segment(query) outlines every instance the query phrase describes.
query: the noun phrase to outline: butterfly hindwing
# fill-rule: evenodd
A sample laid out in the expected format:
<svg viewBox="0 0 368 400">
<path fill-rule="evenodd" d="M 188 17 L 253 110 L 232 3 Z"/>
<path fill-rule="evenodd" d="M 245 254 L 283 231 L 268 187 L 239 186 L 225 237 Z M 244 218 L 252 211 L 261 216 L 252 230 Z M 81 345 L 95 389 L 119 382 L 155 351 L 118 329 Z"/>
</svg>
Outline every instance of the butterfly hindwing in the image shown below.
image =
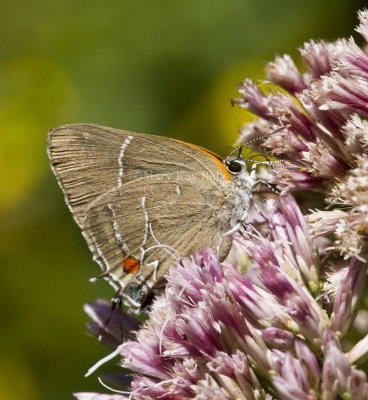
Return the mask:
<svg viewBox="0 0 368 400">
<path fill-rule="evenodd" d="M 172 173 L 155 177 L 150 177 L 127 183 L 108 192 L 91 205 L 86 212 L 85 235 L 96 258 L 103 270 L 103 275 L 111 281 L 118 290 L 120 295 L 134 306 L 142 302 L 152 286 L 161 279 L 177 256 L 188 256 L 200 248 L 206 246 L 216 247 L 221 244 L 221 253 L 227 253 L 229 249 L 229 238 L 221 240 L 221 236 L 228 228 L 223 222 L 220 216 L 220 210 L 224 200 L 223 195 L 214 181 L 209 181 L 198 174 L 184 173 Z M 134 288 L 134 298 L 132 299 L 132 288 Z"/>
</svg>

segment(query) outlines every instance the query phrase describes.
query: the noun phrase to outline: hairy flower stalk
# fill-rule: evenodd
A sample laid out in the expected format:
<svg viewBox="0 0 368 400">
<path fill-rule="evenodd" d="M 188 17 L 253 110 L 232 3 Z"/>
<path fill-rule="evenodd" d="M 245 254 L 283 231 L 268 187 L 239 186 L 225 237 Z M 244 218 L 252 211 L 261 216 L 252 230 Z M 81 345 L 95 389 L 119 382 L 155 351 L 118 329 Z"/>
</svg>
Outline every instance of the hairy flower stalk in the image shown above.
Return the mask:
<svg viewBox="0 0 368 400">
<path fill-rule="evenodd" d="M 148 313 L 148 319 L 139 330 L 131 316 L 124 315 L 124 324 L 129 333 L 128 340 L 121 344 L 121 328 L 119 311 L 115 310 L 102 338 L 122 359 L 121 367 L 134 371 L 128 391 L 117 391 L 113 394 L 81 393 L 75 395 L 80 400 L 162 399 L 166 400 L 187 399 L 324 400 L 343 399 L 366 400 L 368 396 L 368 332 L 355 333 L 354 323 L 356 315 L 367 307 L 368 166 L 368 68 L 368 54 L 350 38 L 331 43 L 310 41 L 299 50 L 307 71 L 301 73 L 287 54 L 266 65 L 267 89 L 248 80 L 239 86 L 240 96 L 232 102 L 259 117 L 241 129 L 238 145 L 263 135 L 263 139 L 252 142 L 252 148 L 284 161 L 282 165 L 276 165 L 263 176 L 281 192 L 281 196 L 269 195 L 250 214 L 247 227 L 234 235 L 233 252 L 221 265 L 214 251 L 206 249 L 188 259 L 178 260 L 169 270 L 165 291 L 155 299 Z M 90 326 L 92 333 L 99 334 L 109 313 L 109 304 L 100 300 L 96 305 L 89 304 L 85 308 L 94 321 Z M 360 24 L 356 29 L 368 42 L 368 11 L 360 11 Z M 319 197 L 314 196 L 315 210 L 305 212 L 312 191 L 320 193 Z M 271 135 L 266 134 L 286 124 L 290 127 Z M 297 202 L 290 192 L 296 193 Z"/>
</svg>

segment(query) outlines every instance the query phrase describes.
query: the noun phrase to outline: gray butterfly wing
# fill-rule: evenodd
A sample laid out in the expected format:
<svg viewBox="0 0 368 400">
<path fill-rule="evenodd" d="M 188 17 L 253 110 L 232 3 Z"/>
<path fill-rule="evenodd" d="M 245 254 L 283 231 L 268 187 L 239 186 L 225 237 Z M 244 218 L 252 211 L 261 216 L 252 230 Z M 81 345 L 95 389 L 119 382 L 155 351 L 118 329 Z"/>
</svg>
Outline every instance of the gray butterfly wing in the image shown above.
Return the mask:
<svg viewBox="0 0 368 400">
<path fill-rule="evenodd" d="M 63 190 L 68 204 L 106 278 L 115 285 L 118 291 L 137 306 L 142 303 L 150 288 L 164 273 L 170 263 L 168 254 L 158 248 L 148 251 L 141 259 L 142 247 L 146 249 L 157 244 L 147 232 L 146 211 L 152 220 L 152 230 L 161 244 L 175 247 L 181 255 L 189 255 L 198 247 L 217 246 L 219 232 L 227 231 L 217 225 L 222 223 L 220 213 L 215 212 L 224 201 L 217 196 L 231 179 L 220 158 L 206 149 L 172 139 L 86 124 L 64 125 L 49 132 L 49 155 L 54 172 Z M 177 204 L 167 203 L 174 190 L 183 190 L 181 199 Z M 179 179 L 179 174 L 188 174 L 186 184 Z M 203 201 L 203 194 L 216 193 L 212 196 Z M 169 179 L 165 182 L 157 183 L 164 175 Z M 142 205 L 143 197 L 146 202 L 144 211 Z"/>
<path fill-rule="evenodd" d="M 65 194 L 68 205 L 72 212 L 77 223 L 83 229 L 86 209 L 99 197 L 115 187 L 120 187 L 124 184 L 148 176 L 179 171 L 186 172 L 200 172 L 210 175 L 216 173 L 212 178 L 219 182 L 229 180 L 229 174 L 223 166 L 219 157 L 205 149 L 169 138 L 126 131 L 89 124 L 64 125 L 49 132 L 49 145 L 48 152 L 54 172 Z"/>
<path fill-rule="evenodd" d="M 228 252 L 231 244 L 229 238 L 221 239 L 221 235 L 230 228 L 221 217 L 221 207 L 224 201 L 223 189 L 215 181 L 196 173 L 181 172 L 153 176 L 122 184 L 99 197 L 86 211 L 84 231 L 90 246 L 103 271 L 102 277 L 106 278 L 117 290 L 119 295 L 130 305 L 137 308 L 141 306 L 150 290 L 156 281 L 160 280 L 174 260 L 177 253 L 181 256 L 189 256 L 198 249 L 208 246 L 215 248 L 220 244 L 220 257 L 224 258 Z"/>
</svg>

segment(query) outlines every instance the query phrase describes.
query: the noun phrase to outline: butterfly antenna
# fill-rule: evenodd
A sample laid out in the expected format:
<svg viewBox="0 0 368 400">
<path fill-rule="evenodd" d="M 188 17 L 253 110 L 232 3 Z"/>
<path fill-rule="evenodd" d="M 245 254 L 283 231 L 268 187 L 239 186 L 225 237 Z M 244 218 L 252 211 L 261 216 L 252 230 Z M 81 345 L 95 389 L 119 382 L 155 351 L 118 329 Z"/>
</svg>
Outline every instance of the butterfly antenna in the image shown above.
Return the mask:
<svg viewBox="0 0 368 400">
<path fill-rule="evenodd" d="M 237 151 L 239 151 L 239 158 L 241 153 L 241 152 L 244 147 L 259 140 L 264 139 L 268 137 L 285 129 L 289 129 L 291 127 L 291 123 L 287 125 L 283 126 L 275 130 L 262 135 L 250 140 L 234 149 L 228 156 L 226 159 L 227 159 Z"/>
<path fill-rule="evenodd" d="M 272 168 L 275 166 L 289 170 L 308 172 L 310 172 L 310 170 L 306 168 L 302 167 L 296 167 L 285 165 L 282 160 L 272 161 L 264 154 L 256 154 L 244 160 L 247 162 L 251 162 L 256 165 L 267 165 Z M 272 135 L 285 129 L 288 129 L 292 126 L 289 124 L 279 128 L 275 130 L 250 140 L 233 150 L 225 160 L 226 160 L 233 154 L 238 150 L 238 158 L 240 158 L 241 154 L 243 148 L 248 145 L 259 140 L 266 138 Z M 264 157 L 267 161 L 263 162 L 259 161 L 253 161 L 252 159 L 259 156 Z"/>
<path fill-rule="evenodd" d="M 268 137 L 285 129 L 289 129 L 291 126 L 291 124 L 289 124 L 284 126 L 283 126 L 275 130 L 262 135 L 248 141 L 242 145 L 243 147 L 248 145 L 259 140 L 264 139 Z"/>
<path fill-rule="evenodd" d="M 238 158 L 241 158 L 241 155 L 243 147 L 240 147 L 239 150 L 238 154 Z"/>
<path fill-rule="evenodd" d="M 256 164 L 260 163 L 258 162 L 260 161 L 253 161 L 252 159 L 256 157 L 264 157 L 267 161 L 268 164 L 272 167 L 273 162 L 264 154 L 259 153 L 261 154 L 256 154 L 250 157 L 245 160 L 247 163 L 247 161 L 252 162 Z"/>
<path fill-rule="evenodd" d="M 307 168 L 303 167 L 297 167 L 285 165 L 283 160 L 272 161 L 264 154 L 256 154 L 244 160 L 247 162 L 251 162 L 255 165 L 267 165 L 271 167 L 272 168 L 275 166 L 285 169 L 290 170 L 306 172 L 310 172 L 312 171 Z M 267 161 L 261 161 L 253 160 L 251 159 L 255 157 L 259 157 L 259 156 L 265 157 Z"/>
</svg>

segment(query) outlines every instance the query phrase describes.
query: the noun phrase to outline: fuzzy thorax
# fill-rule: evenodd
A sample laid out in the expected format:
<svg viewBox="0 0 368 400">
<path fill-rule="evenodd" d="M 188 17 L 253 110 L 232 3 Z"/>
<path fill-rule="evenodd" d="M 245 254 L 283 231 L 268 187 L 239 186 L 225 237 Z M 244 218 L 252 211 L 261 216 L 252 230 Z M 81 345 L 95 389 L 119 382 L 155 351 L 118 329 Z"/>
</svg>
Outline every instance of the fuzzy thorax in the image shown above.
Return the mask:
<svg viewBox="0 0 368 400">
<path fill-rule="evenodd" d="M 229 221 L 229 227 L 232 228 L 240 222 L 242 222 L 246 219 L 252 200 L 252 192 L 256 182 L 255 174 L 249 174 L 246 167 L 244 160 L 242 160 L 242 167 L 239 173 L 231 173 L 231 182 L 228 186 L 225 195 L 224 204 L 221 211 L 224 215 L 224 220 Z"/>
</svg>

